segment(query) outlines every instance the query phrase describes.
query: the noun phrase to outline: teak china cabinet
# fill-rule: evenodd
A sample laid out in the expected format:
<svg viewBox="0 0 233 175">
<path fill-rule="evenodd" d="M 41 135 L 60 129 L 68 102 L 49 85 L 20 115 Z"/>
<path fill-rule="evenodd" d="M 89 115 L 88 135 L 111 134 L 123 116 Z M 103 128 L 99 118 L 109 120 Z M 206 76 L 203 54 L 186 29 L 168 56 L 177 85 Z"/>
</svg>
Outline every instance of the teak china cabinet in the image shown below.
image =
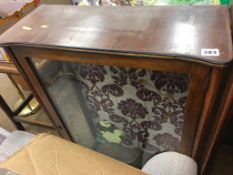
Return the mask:
<svg viewBox="0 0 233 175">
<path fill-rule="evenodd" d="M 3 34 L 0 38 L 0 43 L 8 52 L 53 122 L 61 136 L 126 163 L 136 167 L 141 167 L 149 158 L 157 153 L 168 150 L 180 152 L 199 160 L 198 156 L 205 141 L 205 135 L 216 101 L 222 79 L 232 59 L 232 46 L 230 26 L 227 7 L 217 6 L 184 6 L 170 7 L 166 6 L 148 7 L 86 7 L 47 5 L 42 5 Z"/>
</svg>

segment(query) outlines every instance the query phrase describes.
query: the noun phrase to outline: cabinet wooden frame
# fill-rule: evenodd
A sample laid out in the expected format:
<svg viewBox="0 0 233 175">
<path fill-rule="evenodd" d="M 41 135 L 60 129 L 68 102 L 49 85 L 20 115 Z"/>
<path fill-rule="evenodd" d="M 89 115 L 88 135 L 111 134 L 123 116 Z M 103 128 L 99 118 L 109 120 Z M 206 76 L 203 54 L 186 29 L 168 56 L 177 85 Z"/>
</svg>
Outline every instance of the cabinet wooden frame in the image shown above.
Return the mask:
<svg viewBox="0 0 233 175">
<path fill-rule="evenodd" d="M 201 166 L 200 170 L 200 174 L 204 174 L 208 173 L 208 168 L 210 168 L 210 162 L 216 152 L 216 148 L 220 145 L 221 138 L 225 130 L 229 125 L 229 122 L 233 115 L 233 67 L 231 64 L 231 66 L 227 72 L 226 80 L 223 84 L 223 88 L 221 92 L 221 97 L 218 101 L 216 114 L 211 126 L 207 140 L 204 148 L 203 149 L 203 155 L 199 161 L 202 166 Z"/>
<path fill-rule="evenodd" d="M 233 115 L 233 66 L 232 64 L 230 65 L 228 74 L 226 76 L 226 80 L 223 84 L 225 85 L 222 91 L 221 97 L 219 101 L 218 109 L 216 113 L 215 119 L 213 122 L 210 133 L 208 139 L 208 140 L 204 149 L 202 159 L 200 162 L 202 166 L 200 170 L 200 174 L 204 174 L 208 173 L 208 169 L 210 164 L 211 159 L 214 155 L 216 151 L 216 149 L 219 145 L 221 140 L 221 138 L 224 132 L 224 130 L 228 125 L 228 123 Z M 229 10 L 229 14 L 231 22 L 231 31 L 233 28 L 233 22 L 232 24 L 233 16 L 233 7 L 232 2 Z"/>
<path fill-rule="evenodd" d="M 181 73 L 185 73 L 190 75 L 189 87 L 184 124 L 181 139 L 181 153 L 191 156 L 194 158 L 200 153 L 200 147 L 204 142 L 204 138 L 203 134 L 206 129 L 205 127 L 210 119 L 210 114 L 212 110 L 214 102 L 220 82 L 223 68 L 217 67 L 213 67 L 209 65 L 193 62 L 177 60 L 171 57 L 162 58 L 144 57 L 141 55 L 136 57 L 131 55 L 112 53 L 95 53 L 86 51 L 74 50 L 62 50 L 58 48 L 43 48 L 28 46 L 12 46 L 7 48 L 8 52 L 24 77 L 27 81 L 34 93 L 52 121 L 60 135 L 64 138 L 71 140 L 72 139 L 66 127 L 62 121 L 48 94 L 46 92 L 36 72 L 30 62 L 30 58 L 48 59 L 62 61 L 70 61 L 80 63 L 89 63 L 103 65 L 111 65 L 146 69 L 149 70 L 164 71 Z"/>
</svg>

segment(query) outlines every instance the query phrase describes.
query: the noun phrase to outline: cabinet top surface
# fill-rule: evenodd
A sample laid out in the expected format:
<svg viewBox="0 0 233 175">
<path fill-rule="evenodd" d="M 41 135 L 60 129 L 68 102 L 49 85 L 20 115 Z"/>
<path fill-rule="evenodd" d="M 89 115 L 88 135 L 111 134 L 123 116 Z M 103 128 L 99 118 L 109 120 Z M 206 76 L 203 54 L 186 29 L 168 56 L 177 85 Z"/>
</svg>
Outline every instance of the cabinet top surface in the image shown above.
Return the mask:
<svg viewBox="0 0 233 175">
<path fill-rule="evenodd" d="M 65 5 L 42 5 L 17 23 L 7 31 L 0 36 L 0 45 L 4 46 L 17 45 L 44 47 L 52 48 L 92 50 L 140 54 L 147 55 L 163 55 L 175 57 L 179 56 L 191 61 L 201 61 L 213 64 L 224 64 L 229 63 L 232 59 L 232 46 L 231 33 L 227 7 L 219 6 L 167 6 L 145 7 L 81 7 Z M 206 49 L 214 49 L 213 55 L 209 54 Z"/>
</svg>

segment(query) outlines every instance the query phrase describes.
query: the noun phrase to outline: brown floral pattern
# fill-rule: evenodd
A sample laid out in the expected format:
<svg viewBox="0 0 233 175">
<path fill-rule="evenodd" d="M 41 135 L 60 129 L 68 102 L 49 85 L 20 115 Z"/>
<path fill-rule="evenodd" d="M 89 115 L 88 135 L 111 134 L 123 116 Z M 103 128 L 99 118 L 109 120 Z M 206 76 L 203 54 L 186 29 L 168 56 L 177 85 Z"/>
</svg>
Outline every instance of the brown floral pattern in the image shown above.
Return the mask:
<svg viewBox="0 0 233 175">
<path fill-rule="evenodd" d="M 101 66 L 95 65 L 87 64 L 85 65 L 80 65 L 80 75 L 83 79 L 88 80 L 94 84 L 98 82 L 103 82 L 104 80 L 104 74 L 106 74 L 106 73 L 105 69 Z"/>
<path fill-rule="evenodd" d="M 100 120 L 104 120 L 108 121 L 122 131 L 121 144 L 129 146 L 138 147 L 150 153 L 155 153 L 166 150 L 179 151 L 180 141 L 183 125 L 185 108 L 188 86 L 188 75 L 167 72 L 149 71 L 132 68 L 125 68 L 113 66 L 105 66 L 86 64 L 73 64 L 73 71 L 75 72 L 77 80 L 79 80 L 82 85 L 82 93 L 85 99 L 87 107 L 91 114 L 93 114 L 93 120 L 98 131 L 98 124 Z"/>
<path fill-rule="evenodd" d="M 176 93 L 183 92 L 186 90 L 187 90 L 188 84 L 188 77 L 185 75 L 181 75 L 176 73 L 158 72 L 154 71 L 151 76 L 151 80 L 155 81 L 154 82 L 155 87 L 161 90 L 167 91 L 167 92 L 172 94 Z"/>
<path fill-rule="evenodd" d="M 123 115 L 131 117 L 133 120 L 137 118 L 145 118 L 146 114 L 148 114 L 147 110 L 146 109 L 142 104 L 138 103 L 134 100 L 130 98 L 128 99 L 124 100 L 126 101 L 121 101 L 118 105 L 118 109 L 122 111 L 121 112 Z"/>
</svg>

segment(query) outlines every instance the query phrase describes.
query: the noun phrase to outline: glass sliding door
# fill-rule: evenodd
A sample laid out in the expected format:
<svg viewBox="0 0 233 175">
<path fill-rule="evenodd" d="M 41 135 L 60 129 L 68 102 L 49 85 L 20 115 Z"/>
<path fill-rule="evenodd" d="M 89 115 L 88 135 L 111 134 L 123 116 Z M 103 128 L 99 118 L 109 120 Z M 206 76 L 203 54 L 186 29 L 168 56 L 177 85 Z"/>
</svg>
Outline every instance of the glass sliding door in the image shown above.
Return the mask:
<svg viewBox="0 0 233 175">
<path fill-rule="evenodd" d="M 184 122 L 184 115 L 186 102 L 188 93 L 189 75 L 170 72 L 163 72 L 125 67 L 121 67 L 104 65 L 83 64 L 71 62 L 44 60 L 32 57 L 31 61 L 44 87 L 75 142 L 89 148 L 126 163 L 140 168 L 152 156 L 160 152 L 167 151 L 180 151 L 181 136 Z"/>
</svg>

